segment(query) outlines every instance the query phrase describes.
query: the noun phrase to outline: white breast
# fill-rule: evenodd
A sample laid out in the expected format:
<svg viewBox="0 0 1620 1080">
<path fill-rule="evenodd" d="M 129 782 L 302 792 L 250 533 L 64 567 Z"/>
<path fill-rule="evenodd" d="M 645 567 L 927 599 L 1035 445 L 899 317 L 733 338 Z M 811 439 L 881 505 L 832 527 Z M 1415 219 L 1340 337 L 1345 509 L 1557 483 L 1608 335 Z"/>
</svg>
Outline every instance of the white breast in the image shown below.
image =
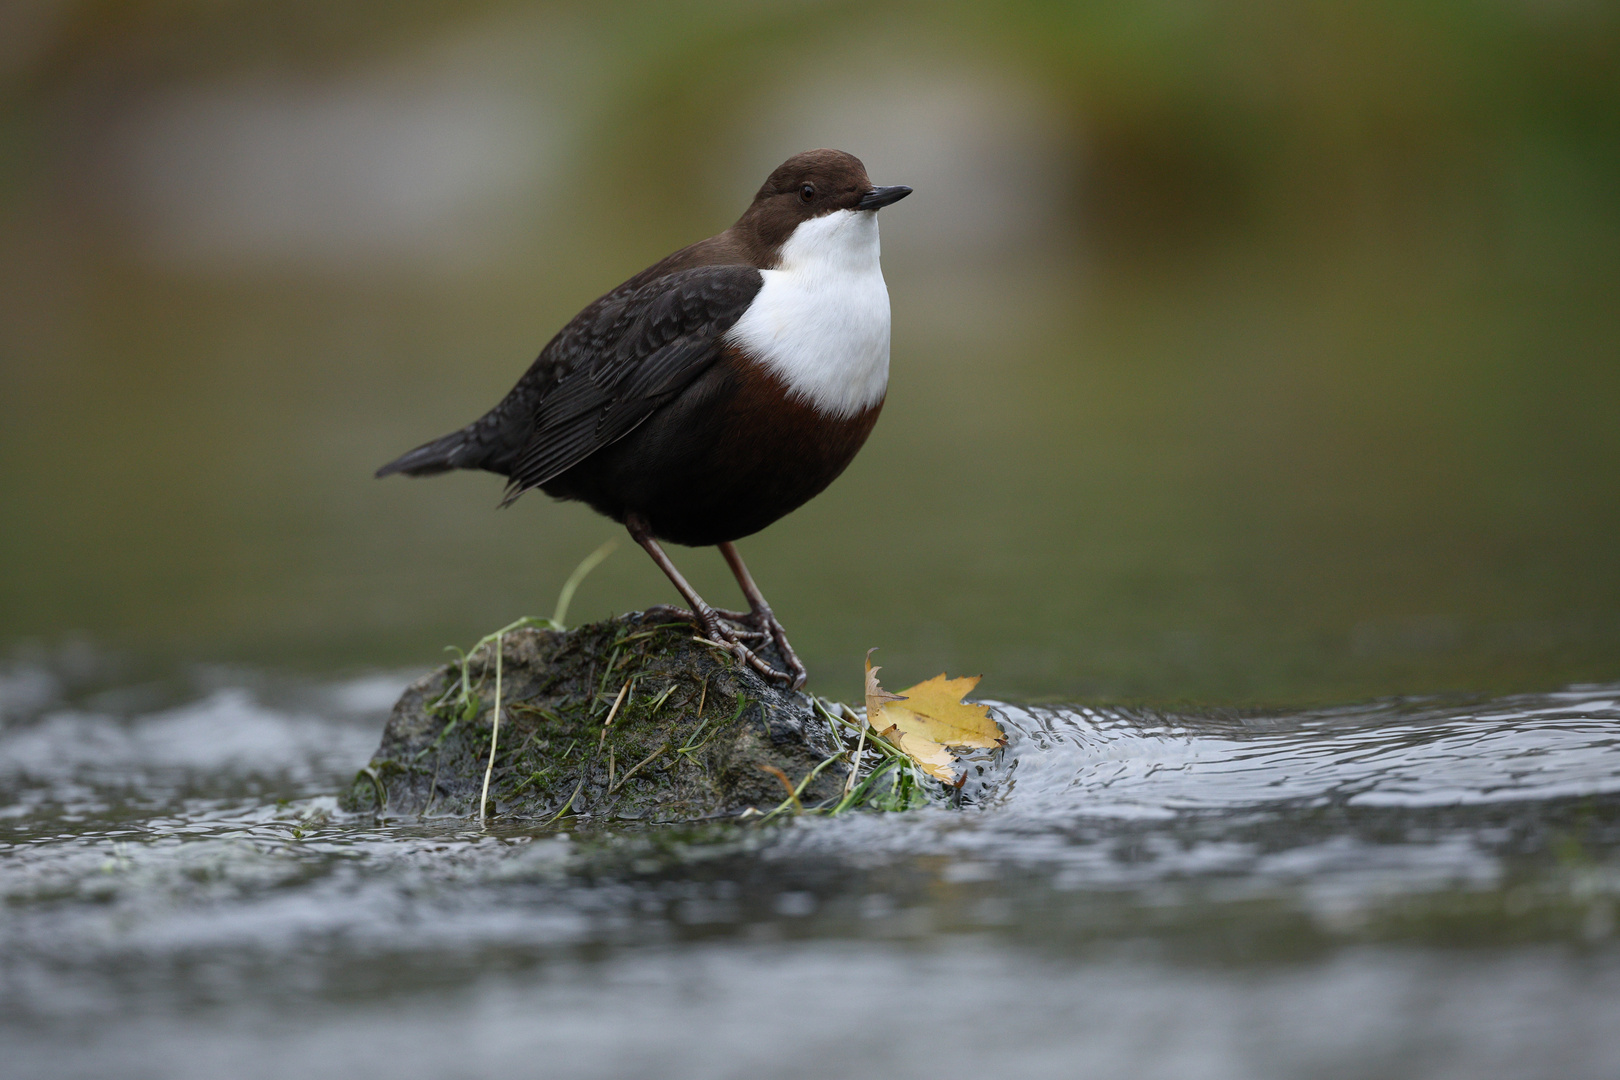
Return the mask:
<svg viewBox="0 0 1620 1080">
<path fill-rule="evenodd" d="M 801 223 L 783 247 L 780 268 L 762 271 L 765 283 L 752 304 L 728 334 L 727 341 L 746 350 L 786 382 L 792 392 L 831 417 L 848 418 L 880 402 L 886 392 L 890 339 L 890 306 L 879 263 L 880 245 L 875 212 L 842 210 Z"/>
</svg>

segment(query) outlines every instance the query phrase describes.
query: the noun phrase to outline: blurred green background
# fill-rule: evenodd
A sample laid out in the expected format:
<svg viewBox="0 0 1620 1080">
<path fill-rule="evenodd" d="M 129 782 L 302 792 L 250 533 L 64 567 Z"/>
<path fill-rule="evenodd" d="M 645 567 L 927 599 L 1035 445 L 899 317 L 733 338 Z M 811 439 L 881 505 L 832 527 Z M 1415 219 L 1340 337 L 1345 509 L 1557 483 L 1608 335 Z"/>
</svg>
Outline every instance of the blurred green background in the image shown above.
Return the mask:
<svg viewBox="0 0 1620 1080">
<path fill-rule="evenodd" d="M 155 660 L 229 660 L 321 671 L 365 665 L 420 666 L 522 613 L 547 613 L 567 571 L 616 528 L 583 508 L 534 497 L 496 513 L 501 481 L 485 474 L 374 483 L 376 465 L 483 412 L 577 308 L 662 254 L 730 224 L 768 171 L 793 151 L 824 144 L 857 153 L 877 180 L 918 190 L 881 219 L 895 326 L 890 402 L 869 446 L 827 495 L 741 546 L 825 693 L 856 693 L 861 654 L 875 644 L 894 684 L 940 670 L 984 672 L 989 695 L 1276 704 L 1446 690 L 1496 692 L 1620 678 L 1620 6 L 1583 0 L 1301 2 L 516 4 L 499 2 L 7 0 L 0 26 L 0 652 L 79 639 Z M 580 591 L 576 619 L 675 599 L 652 564 L 626 544 Z M 712 600 L 735 598 L 717 554 L 677 549 L 677 559 Z"/>
</svg>

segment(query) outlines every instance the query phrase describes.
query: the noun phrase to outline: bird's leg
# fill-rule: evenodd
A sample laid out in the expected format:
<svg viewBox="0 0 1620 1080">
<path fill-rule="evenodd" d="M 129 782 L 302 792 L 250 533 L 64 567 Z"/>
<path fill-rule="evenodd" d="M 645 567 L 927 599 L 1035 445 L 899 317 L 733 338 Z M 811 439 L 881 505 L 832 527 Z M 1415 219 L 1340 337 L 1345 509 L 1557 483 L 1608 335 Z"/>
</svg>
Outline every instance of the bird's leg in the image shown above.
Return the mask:
<svg viewBox="0 0 1620 1080">
<path fill-rule="evenodd" d="M 651 534 L 646 522 L 637 515 L 628 515 L 625 523 L 630 534 L 664 572 L 691 607 L 690 613 L 679 613 L 695 621 L 709 639 L 725 647 L 741 660 L 766 677 L 794 684 L 795 675 L 777 670 L 742 643 L 744 635 L 729 627 L 713 607 L 706 603 L 686 580 Z"/>
<path fill-rule="evenodd" d="M 718 545 L 750 605 L 750 617 L 738 620 L 752 625 L 775 643 L 792 676 L 791 689 L 801 689 L 807 678 L 806 669 L 787 640 L 785 630 L 775 616 L 753 579 L 734 544 L 728 541 Z"/>
</svg>

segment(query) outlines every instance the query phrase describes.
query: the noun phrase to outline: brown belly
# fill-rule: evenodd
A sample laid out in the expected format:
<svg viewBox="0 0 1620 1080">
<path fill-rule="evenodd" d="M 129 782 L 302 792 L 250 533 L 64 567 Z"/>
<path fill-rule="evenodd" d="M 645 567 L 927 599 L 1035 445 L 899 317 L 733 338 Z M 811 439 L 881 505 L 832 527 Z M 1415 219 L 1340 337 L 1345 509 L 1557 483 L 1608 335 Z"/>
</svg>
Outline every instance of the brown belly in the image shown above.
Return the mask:
<svg viewBox="0 0 1620 1080">
<path fill-rule="evenodd" d="M 658 538 L 693 546 L 716 544 L 755 533 L 819 494 L 843 471 L 867 439 L 881 410 L 882 401 L 853 417 L 834 418 L 789 395 L 784 382 L 731 349 L 702 376 L 633 431 L 542 487 L 557 498 L 582 500 L 621 523 L 631 512 L 644 517 Z"/>
</svg>

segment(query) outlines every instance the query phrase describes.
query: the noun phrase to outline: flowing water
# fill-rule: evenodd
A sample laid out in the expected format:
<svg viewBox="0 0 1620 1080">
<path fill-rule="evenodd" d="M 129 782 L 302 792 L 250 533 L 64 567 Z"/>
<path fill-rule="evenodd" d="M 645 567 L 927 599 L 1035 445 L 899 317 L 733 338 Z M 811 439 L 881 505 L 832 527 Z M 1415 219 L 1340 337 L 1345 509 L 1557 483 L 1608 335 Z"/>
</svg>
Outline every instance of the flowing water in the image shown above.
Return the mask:
<svg viewBox="0 0 1620 1080">
<path fill-rule="evenodd" d="M 128 1077 L 436 1076 L 683 1077 L 882 1075 L 1221 1077 L 1604 1077 L 1619 1063 L 1620 685 L 1491 700 L 1396 700 L 1350 709 L 1267 715 L 998 706 L 1010 745 L 975 764 L 964 805 L 747 827 L 626 831 L 578 822 L 567 832 L 499 822 L 483 833 L 464 820 L 379 820 L 338 812 L 333 796 L 369 754 L 403 676 L 313 683 L 234 669 L 91 691 L 46 665 L 15 664 L 0 685 L 0 920 L 0 1028 L 10 1075 Z"/>
</svg>

